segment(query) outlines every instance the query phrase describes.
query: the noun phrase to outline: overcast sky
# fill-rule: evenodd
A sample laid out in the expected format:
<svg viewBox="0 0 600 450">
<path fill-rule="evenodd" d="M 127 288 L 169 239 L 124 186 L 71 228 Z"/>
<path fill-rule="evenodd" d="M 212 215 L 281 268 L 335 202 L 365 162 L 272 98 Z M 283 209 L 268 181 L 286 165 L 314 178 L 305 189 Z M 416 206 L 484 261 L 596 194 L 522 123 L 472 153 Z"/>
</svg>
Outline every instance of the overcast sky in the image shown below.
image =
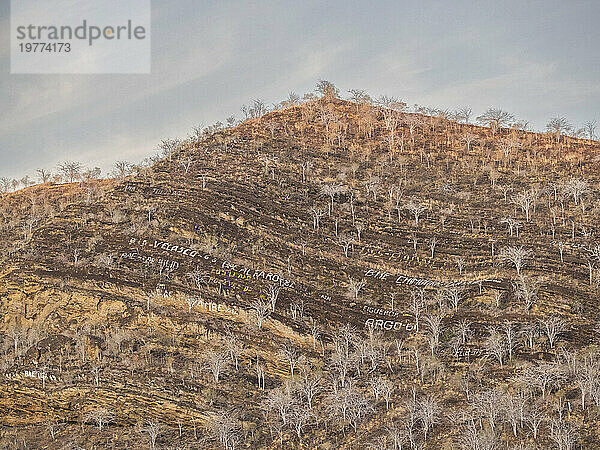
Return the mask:
<svg viewBox="0 0 600 450">
<path fill-rule="evenodd" d="M 281 100 L 292 90 L 300 94 L 313 90 L 317 79 L 331 80 L 344 92 L 353 88 L 366 89 L 372 96 L 394 95 L 408 103 L 452 109 L 468 105 L 478 114 L 488 107 L 499 107 L 529 121 L 535 129 L 543 129 L 549 117 L 563 115 L 576 125 L 600 117 L 600 26 L 600 1 L 562 0 L 384 1 L 267 1 L 245 2 L 182 0 L 152 1 L 152 73 L 148 75 L 11 75 L 9 56 L 9 0 L 0 0 L 0 176 L 15 177 L 35 174 L 35 168 L 54 169 L 59 160 L 78 160 L 90 167 L 99 166 L 106 172 L 114 161 L 124 159 L 135 163 L 152 153 L 161 138 L 186 136 L 194 125 L 208 125 L 233 114 L 240 118 L 240 106 L 253 98 L 261 98 L 272 104 Z"/>
</svg>

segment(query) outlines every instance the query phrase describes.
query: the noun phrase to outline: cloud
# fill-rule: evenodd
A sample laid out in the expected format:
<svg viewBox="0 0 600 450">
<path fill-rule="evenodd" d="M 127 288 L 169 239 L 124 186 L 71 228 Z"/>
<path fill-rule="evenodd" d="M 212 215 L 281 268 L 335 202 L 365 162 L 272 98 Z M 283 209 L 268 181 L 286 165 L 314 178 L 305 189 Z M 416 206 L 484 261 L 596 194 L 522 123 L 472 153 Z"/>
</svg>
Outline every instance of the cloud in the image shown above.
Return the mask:
<svg viewBox="0 0 600 450">
<path fill-rule="evenodd" d="M 71 120 L 85 119 L 86 121 L 112 112 L 125 106 L 167 91 L 190 82 L 207 76 L 217 71 L 233 57 L 234 36 L 231 21 L 214 20 L 209 29 L 203 29 L 202 45 L 180 45 L 174 41 L 160 53 L 155 54 L 154 66 L 156 70 L 150 75 L 11 75 L 6 81 L 7 89 L 2 99 L 8 113 L 5 120 L 0 123 L 0 134 L 8 134 L 33 127 L 40 120 L 56 114 L 72 115 Z"/>
</svg>

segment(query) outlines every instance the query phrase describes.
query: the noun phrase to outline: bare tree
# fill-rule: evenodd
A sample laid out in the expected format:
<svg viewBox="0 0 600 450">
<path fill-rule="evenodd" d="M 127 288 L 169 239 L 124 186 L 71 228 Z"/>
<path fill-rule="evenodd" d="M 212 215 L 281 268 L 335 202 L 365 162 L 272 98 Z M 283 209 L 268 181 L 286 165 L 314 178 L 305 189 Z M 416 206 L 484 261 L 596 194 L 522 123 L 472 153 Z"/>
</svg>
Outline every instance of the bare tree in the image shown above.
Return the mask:
<svg viewBox="0 0 600 450">
<path fill-rule="evenodd" d="M 306 180 L 306 177 L 312 169 L 313 165 L 312 161 L 307 160 L 303 160 L 301 163 L 302 175 L 302 180 L 303 184 Z"/>
<path fill-rule="evenodd" d="M 530 214 L 531 208 L 534 204 L 536 197 L 534 192 L 530 190 L 531 191 L 527 191 L 519 193 L 513 198 L 513 202 L 517 205 L 522 209 L 526 216 L 526 221 L 529 222 L 530 220 Z"/>
<path fill-rule="evenodd" d="M 507 224 L 509 228 L 510 236 L 513 236 L 513 232 L 514 232 L 516 228 L 517 232 L 517 237 L 518 235 L 518 226 L 520 225 L 518 221 L 514 219 L 507 217 L 506 217 L 501 220 L 501 223 L 505 223 Z"/>
<path fill-rule="evenodd" d="M 267 301 L 259 298 L 254 300 L 249 307 L 254 311 L 258 324 L 259 328 L 261 328 L 264 321 L 270 316 L 272 311 L 270 307 L 270 303 Z"/>
<path fill-rule="evenodd" d="M 592 257 L 588 257 L 587 259 L 586 257 L 586 263 L 588 270 L 588 274 L 589 284 L 592 285 L 593 281 L 593 277 L 596 267 L 596 259 Z"/>
<path fill-rule="evenodd" d="M 277 122 L 273 121 L 271 121 L 266 124 L 267 129 L 269 130 L 271 135 L 271 139 L 274 139 L 274 134 L 277 129 L 278 125 Z"/>
<path fill-rule="evenodd" d="M 500 441 L 495 431 L 487 428 L 479 428 L 472 422 L 468 422 L 465 430 L 461 434 L 460 439 L 461 447 L 465 450 L 499 450 L 501 447 Z"/>
<path fill-rule="evenodd" d="M 472 333 L 471 328 L 471 323 L 468 319 L 463 319 L 458 322 L 455 328 L 457 335 L 459 336 L 460 342 L 463 345 L 467 343 Z"/>
<path fill-rule="evenodd" d="M 265 372 L 264 367 L 263 367 L 258 360 L 258 355 L 256 359 L 255 371 L 257 376 L 257 380 L 258 388 L 264 390 L 265 386 Z"/>
<path fill-rule="evenodd" d="M 589 140 L 594 140 L 596 136 L 597 123 L 594 119 L 593 121 L 589 121 L 585 122 L 583 127 L 586 133 Z"/>
<path fill-rule="evenodd" d="M 290 371 L 292 378 L 294 375 L 295 367 L 298 365 L 301 359 L 301 353 L 297 349 L 297 348 L 291 345 L 287 344 L 282 346 L 279 352 L 280 356 L 287 360 L 290 367 Z"/>
<path fill-rule="evenodd" d="M 509 359 L 512 360 L 513 352 L 517 345 L 517 341 L 518 335 L 515 323 L 511 321 L 507 320 L 502 324 L 502 332 L 503 332 L 506 345 L 506 348 L 508 352 Z"/>
<path fill-rule="evenodd" d="M 342 247 L 345 256 L 348 257 L 348 252 L 351 247 L 355 242 L 354 237 L 346 233 L 341 233 L 338 237 L 338 245 Z"/>
<path fill-rule="evenodd" d="M 334 386 L 336 389 L 338 384 L 343 387 L 346 385 L 346 380 L 350 369 L 351 361 L 349 355 L 341 349 L 336 349 L 330 356 L 329 363 L 335 377 Z"/>
<path fill-rule="evenodd" d="M 459 275 L 462 275 L 464 270 L 465 264 L 465 260 L 462 256 L 458 256 L 460 257 L 455 258 L 455 260 L 457 267 L 459 271 Z"/>
<path fill-rule="evenodd" d="M 3 177 L 1 178 L 0 179 L 0 193 L 5 193 L 10 191 L 12 187 L 11 182 L 8 178 L 4 177 Z"/>
<path fill-rule="evenodd" d="M 151 449 L 155 449 L 156 445 L 156 441 L 158 437 L 162 432 L 163 428 L 162 424 L 154 421 L 148 421 L 144 427 L 140 429 L 140 433 L 146 433 L 150 439 Z"/>
<path fill-rule="evenodd" d="M 435 236 L 429 240 L 429 245 L 431 253 L 431 258 L 434 259 L 435 249 L 438 242 L 437 238 Z"/>
<path fill-rule="evenodd" d="M 532 349 L 534 345 L 535 339 L 539 334 L 540 331 L 537 322 L 533 321 L 529 321 L 531 322 L 527 322 L 521 326 L 520 333 L 523 339 L 526 346 L 530 349 Z"/>
<path fill-rule="evenodd" d="M 204 356 L 204 366 L 207 370 L 211 372 L 215 383 L 218 383 L 221 374 L 226 368 L 228 364 L 228 358 L 227 352 L 223 351 L 217 351 L 211 350 L 206 352 Z"/>
<path fill-rule="evenodd" d="M 513 120 L 514 122 L 514 116 L 507 112 L 500 109 L 493 108 L 489 108 L 486 112 L 476 118 L 477 122 L 484 125 L 488 125 L 491 130 L 494 135 L 502 128 L 508 127 Z"/>
<path fill-rule="evenodd" d="M 555 117 L 550 120 L 546 126 L 546 128 L 554 134 L 556 138 L 556 143 L 560 142 L 561 135 L 572 129 L 572 127 L 565 117 Z"/>
<path fill-rule="evenodd" d="M 101 408 L 96 408 L 88 412 L 84 415 L 84 423 L 94 422 L 99 430 L 102 431 L 103 427 L 108 424 L 111 423 L 114 417 L 112 413 L 107 409 L 103 407 L 99 407 Z"/>
<path fill-rule="evenodd" d="M 456 284 L 444 290 L 444 295 L 448 300 L 452 309 L 457 310 L 459 303 L 463 300 L 465 293 L 465 286 Z"/>
<path fill-rule="evenodd" d="M 548 316 L 550 317 L 543 318 L 540 322 L 543 330 L 548 340 L 551 349 L 553 348 L 559 336 L 563 334 L 567 330 L 565 322 L 560 318 L 556 316 Z"/>
<path fill-rule="evenodd" d="M 440 421 L 441 417 L 442 407 L 437 398 L 431 395 L 429 395 L 417 401 L 417 416 L 421 423 L 423 428 L 424 438 L 426 442 L 430 430 Z"/>
<path fill-rule="evenodd" d="M 80 162 L 69 161 L 65 161 L 58 165 L 58 170 L 63 174 L 64 178 L 69 180 L 70 183 L 72 183 L 81 176 L 81 172 L 83 167 Z"/>
<path fill-rule="evenodd" d="M 377 394 L 376 397 L 380 395 L 382 396 L 386 403 L 386 410 L 389 410 L 390 403 L 391 397 L 394 391 L 394 385 L 387 377 L 381 376 L 376 378 L 373 385 L 376 385 Z"/>
<path fill-rule="evenodd" d="M 40 183 L 45 184 L 49 182 L 52 176 L 51 173 L 43 169 L 37 169 L 36 172 L 37 172 Z"/>
<path fill-rule="evenodd" d="M 185 174 L 187 174 L 194 161 L 191 157 L 180 157 L 177 162 L 179 166 L 183 169 Z"/>
<path fill-rule="evenodd" d="M 419 239 L 416 233 L 412 232 L 409 236 L 408 242 L 413 244 L 413 249 L 416 254 L 417 250 L 417 246 L 419 241 Z"/>
<path fill-rule="evenodd" d="M 415 328 L 418 333 L 419 330 L 420 318 L 424 310 L 426 305 L 425 300 L 425 290 L 422 288 L 418 288 L 411 291 L 411 299 L 410 310 L 414 317 L 415 321 Z"/>
<path fill-rule="evenodd" d="M 560 382 L 564 380 L 564 372 L 563 368 L 560 364 L 543 362 L 538 365 L 528 368 L 523 375 L 524 379 L 528 385 L 539 389 L 542 395 L 542 398 L 545 398 L 547 393 L 554 387 L 559 387 Z"/>
<path fill-rule="evenodd" d="M 321 208 L 314 206 L 316 207 L 311 208 L 311 212 L 313 219 L 313 228 L 315 231 L 319 230 L 320 220 L 325 214 L 325 213 Z"/>
<path fill-rule="evenodd" d="M 301 394 L 306 403 L 307 408 L 312 411 L 313 405 L 313 401 L 317 394 L 323 391 L 323 385 L 321 375 L 313 373 L 306 369 L 303 374 L 303 375 L 299 382 L 298 387 Z"/>
<path fill-rule="evenodd" d="M 330 199 L 328 210 L 328 215 L 331 216 L 332 211 L 333 213 L 334 200 L 337 195 L 342 193 L 346 190 L 345 186 L 333 184 L 325 184 L 321 186 L 321 191 L 322 195 L 328 196 Z"/>
<path fill-rule="evenodd" d="M 243 345 L 235 335 L 230 332 L 228 332 L 225 337 L 224 344 L 225 348 L 229 354 L 231 359 L 235 366 L 235 369 L 238 370 L 239 368 L 239 358 L 242 353 L 243 349 Z"/>
<path fill-rule="evenodd" d="M 327 100 L 332 100 L 339 97 L 339 91 L 337 87 L 331 82 L 326 80 L 319 80 L 315 89 L 317 93 L 321 95 L 321 97 Z"/>
<path fill-rule="evenodd" d="M 577 428 L 570 423 L 563 420 L 555 420 L 551 422 L 549 438 L 558 446 L 558 450 L 572 450 L 575 448 L 578 438 Z"/>
<path fill-rule="evenodd" d="M 282 102 L 282 105 L 284 108 L 296 106 L 301 104 L 301 99 L 299 95 L 292 91 L 288 95 L 287 99 Z"/>
<path fill-rule="evenodd" d="M 278 412 L 281 421 L 285 426 L 288 422 L 290 409 L 294 406 L 295 400 L 292 395 L 292 394 L 289 382 L 288 384 L 284 385 L 269 391 L 264 402 L 265 406 Z"/>
<path fill-rule="evenodd" d="M 559 241 L 557 244 L 558 250 L 559 248 L 559 253 L 561 261 L 561 263 L 564 263 L 564 259 L 563 254 L 564 256 L 564 250 L 566 247 L 566 243 L 562 241 Z"/>
<path fill-rule="evenodd" d="M 177 139 L 172 139 L 171 138 L 162 140 L 159 144 L 158 147 L 164 157 L 167 157 L 169 162 L 173 161 L 172 160 L 172 156 L 174 152 L 181 148 L 182 144 L 181 140 Z"/>
<path fill-rule="evenodd" d="M 518 275 L 520 275 L 523 268 L 532 254 L 530 250 L 526 249 L 522 246 L 518 247 L 510 246 L 511 247 L 506 247 L 501 250 L 499 256 L 500 260 L 503 261 L 508 262 L 514 265 Z"/>
<path fill-rule="evenodd" d="M 234 450 L 241 444 L 242 438 L 242 431 L 239 422 L 236 417 L 236 414 L 232 411 L 219 411 L 209 415 L 207 422 L 207 427 L 211 437 L 218 442 L 227 450 Z"/>
<path fill-rule="evenodd" d="M 204 354 L 204 365 L 205 369 L 210 371 L 216 384 L 217 382 L 218 384 L 220 376 L 227 367 L 228 363 L 227 352 L 225 351 L 220 351 L 210 350 Z"/>
<path fill-rule="evenodd" d="M 52 440 L 55 440 L 58 423 L 54 420 L 49 420 L 45 422 L 46 429 L 47 429 L 51 436 Z"/>
<path fill-rule="evenodd" d="M 424 317 L 424 320 L 427 327 L 428 335 L 427 337 L 432 356 L 434 355 L 436 350 L 439 346 L 440 342 L 440 337 L 442 333 L 442 322 L 443 316 L 440 314 L 431 314 Z"/>
<path fill-rule="evenodd" d="M 526 406 L 524 420 L 533 433 L 534 440 L 538 438 L 539 431 L 541 424 L 546 418 L 546 412 L 540 402 L 531 402 Z"/>
<path fill-rule="evenodd" d="M 515 294 L 518 300 L 523 303 L 525 310 L 529 312 L 537 301 L 539 288 L 542 283 L 538 280 L 531 280 L 521 275 L 518 280 L 513 284 Z"/>
<path fill-rule="evenodd" d="M 245 120 L 252 119 L 259 119 L 263 116 L 268 112 L 268 108 L 266 104 L 263 100 L 259 99 L 253 99 L 249 105 L 243 105 L 241 108 L 242 113 L 244 114 Z"/>
<path fill-rule="evenodd" d="M 493 327 L 490 331 L 489 335 L 486 339 L 484 345 L 487 352 L 497 360 L 501 367 L 503 366 L 504 360 L 508 352 L 505 337 L 496 330 Z"/>
<path fill-rule="evenodd" d="M 586 397 L 591 396 L 597 398 L 600 387 L 600 359 L 598 359 L 598 354 L 596 352 L 589 355 L 582 355 L 582 361 L 575 360 L 572 368 L 571 369 L 571 375 L 575 378 L 577 385 L 580 388 L 582 409 L 586 410 Z"/>
<path fill-rule="evenodd" d="M 349 279 L 348 288 L 349 292 L 353 297 L 354 299 L 358 299 L 359 293 L 365 285 L 367 283 L 363 280 L 356 280 L 350 277 Z"/>
<path fill-rule="evenodd" d="M 120 161 L 114 162 L 114 168 L 112 172 L 112 176 L 117 179 L 122 180 L 133 172 L 133 165 L 126 161 Z"/>
<path fill-rule="evenodd" d="M 322 326 L 313 318 L 311 316 L 310 321 L 310 331 L 313 342 L 313 349 L 316 349 L 316 343 L 319 339 L 323 330 Z"/>
<path fill-rule="evenodd" d="M 465 143 L 467 148 L 467 151 L 471 151 L 471 144 L 477 140 L 479 136 L 476 134 L 466 131 L 461 136 L 461 141 Z"/>
<path fill-rule="evenodd" d="M 327 410 L 336 417 L 343 423 L 349 423 L 353 428 L 356 431 L 363 418 L 372 410 L 372 406 L 366 397 L 352 384 L 347 384 L 349 385 L 327 395 L 325 399 Z"/>
<path fill-rule="evenodd" d="M 381 187 L 381 183 L 377 177 L 374 177 L 368 181 L 365 185 L 367 192 L 368 193 L 372 193 L 374 201 L 377 201 L 377 195 Z"/>
<path fill-rule="evenodd" d="M 301 439 L 302 435 L 302 431 L 310 422 L 314 418 L 314 414 L 310 409 L 303 405 L 297 404 L 293 404 L 288 412 L 288 416 L 287 419 L 290 425 L 295 431 L 298 438 Z"/>
<path fill-rule="evenodd" d="M 413 201 L 411 201 L 405 205 L 405 209 L 409 210 L 413 215 L 415 220 L 415 224 L 417 225 L 419 221 L 419 217 L 426 211 L 426 207 L 425 206 L 420 204 Z"/>
<path fill-rule="evenodd" d="M 277 300 L 278 300 L 281 289 L 281 286 L 273 283 L 271 283 L 266 287 L 265 291 L 265 295 L 270 303 L 271 311 L 274 313 Z"/>
<path fill-rule="evenodd" d="M 513 436 L 517 438 L 517 431 L 519 425 L 523 426 L 522 421 L 524 417 L 526 405 L 526 397 L 521 393 L 513 394 L 509 392 L 505 392 L 504 395 L 503 410 L 511 426 L 513 432 Z"/>
<path fill-rule="evenodd" d="M 186 277 L 193 281 L 197 289 L 200 289 L 206 285 L 209 278 L 209 274 L 207 272 L 200 270 L 197 267 L 196 269 L 186 274 Z"/>
<path fill-rule="evenodd" d="M 589 192 L 589 186 L 587 181 L 577 178 L 573 178 L 566 183 L 564 187 L 564 191 L 565 193 L 573 196 L 573 199 L 576 205 L 578 205 L 585 194 Z"/>
<path fill-rule="evenodd" d="M 24 240 L 28 241 L 32 238 L 33 229 L 40 220 L 42 220 L 42 216 L 39 214 L 32 211 L 27 217 L 24 222 L 22 227 L 24 234 Z"/>
<path fill-rule="evenodd" d="M 358 89 L 352 89 L 348 91 L 350 95 L 349 99 L 356 104 L 356 110 L 357 114 L 360 110 L 360 107 L 372 103 L 372 98 L 368 95 L 366 91 Z"/>
<path fill-rule="evenodd" d="M 469 107 L 461 107 L 456 113 L 457 120 L 467 124 L 471 123 L 470 122 L 470 118 L 472 114 L 472 109 Z"/>
<path fill-rule="evenodd" d="M 385 127 L 388 132 L 386 139 L 389 145 L 390 152 L 394 149 L 396 140 L 396 129 L 400 122 L 401 115 L 406 109 L 406 103 L 403 102 L 394 97 L 382 96 L 377 100 L 377 104 L 381 107 L 380 111 L 383 117 Z"/>
<path fill-rule="evenodd" d="M 503 396 L 501 392 L 498 388 L 494 388 L 474 393 L 472 404 L 474 410 L 475 416 L 479 418 L 480 422 L 480 427 L 482 419 L 486 419 L 491 430 L 495 433 L 498 420 L 500 419 L 502 412 L 500 406 L 503 400 Z"/>
</svg>

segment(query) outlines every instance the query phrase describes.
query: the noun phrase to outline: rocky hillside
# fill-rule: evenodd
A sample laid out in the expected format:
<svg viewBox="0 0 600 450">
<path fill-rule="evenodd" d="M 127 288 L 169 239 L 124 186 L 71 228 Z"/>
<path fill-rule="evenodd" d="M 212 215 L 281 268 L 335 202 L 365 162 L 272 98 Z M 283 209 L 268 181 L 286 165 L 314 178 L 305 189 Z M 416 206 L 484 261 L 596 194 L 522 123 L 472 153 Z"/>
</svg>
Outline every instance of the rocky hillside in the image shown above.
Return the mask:
<svg viewBox="0 0 600 450">
<path fill-rule="evenodd" d="M 179 145 L 157 162 L 119 180 L 36 186 L 1 197 L 0 210 L 0 444 L 5 448 L 361 448 L 396 449 L 599 448 L 600 354 L 597 349 L 600 270 L 598 143 L 566 136 L 525 132 L 516 127 L 480 127 L 451 120 L 442 114 L 427 115 L 324 96 L 249 119 L 232 128 L 215 128 Z"/>
</svg>

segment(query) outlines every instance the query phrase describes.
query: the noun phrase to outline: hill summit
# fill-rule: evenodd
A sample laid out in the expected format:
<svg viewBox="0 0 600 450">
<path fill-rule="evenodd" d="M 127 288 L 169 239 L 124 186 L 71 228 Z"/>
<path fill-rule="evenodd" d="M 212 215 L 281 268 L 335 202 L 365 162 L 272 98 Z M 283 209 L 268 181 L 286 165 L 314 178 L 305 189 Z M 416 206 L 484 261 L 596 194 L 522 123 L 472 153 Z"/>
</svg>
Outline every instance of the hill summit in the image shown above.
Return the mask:
<svg viewBox="0 0 600 450">
<path fill-rule="evenodd" d="M 281 108 L 267 113 L 258 103 L 244 109 L 248 119 L 233 127 L 216 126 L 167 148 L 163 157 L 115 180 L 39 185 L 0 197 L 0 306 L 3 319 L 0 325 L 0 441 L 5 448 L 364 448 L 391 449 L 599 448 L 600 354 L 597 349 L 597 299 L 600 286 L 598 142 L 553 132 L 533 134 L 501 114 L 490 112 L 484 128 L 433 110 L 410 112 L 394 98 L 377 103 L 357 94 L 352 101 L 340 100 L 335 91 L 325 89 L 322 97 L 288 100 Z"/>
</svg>

